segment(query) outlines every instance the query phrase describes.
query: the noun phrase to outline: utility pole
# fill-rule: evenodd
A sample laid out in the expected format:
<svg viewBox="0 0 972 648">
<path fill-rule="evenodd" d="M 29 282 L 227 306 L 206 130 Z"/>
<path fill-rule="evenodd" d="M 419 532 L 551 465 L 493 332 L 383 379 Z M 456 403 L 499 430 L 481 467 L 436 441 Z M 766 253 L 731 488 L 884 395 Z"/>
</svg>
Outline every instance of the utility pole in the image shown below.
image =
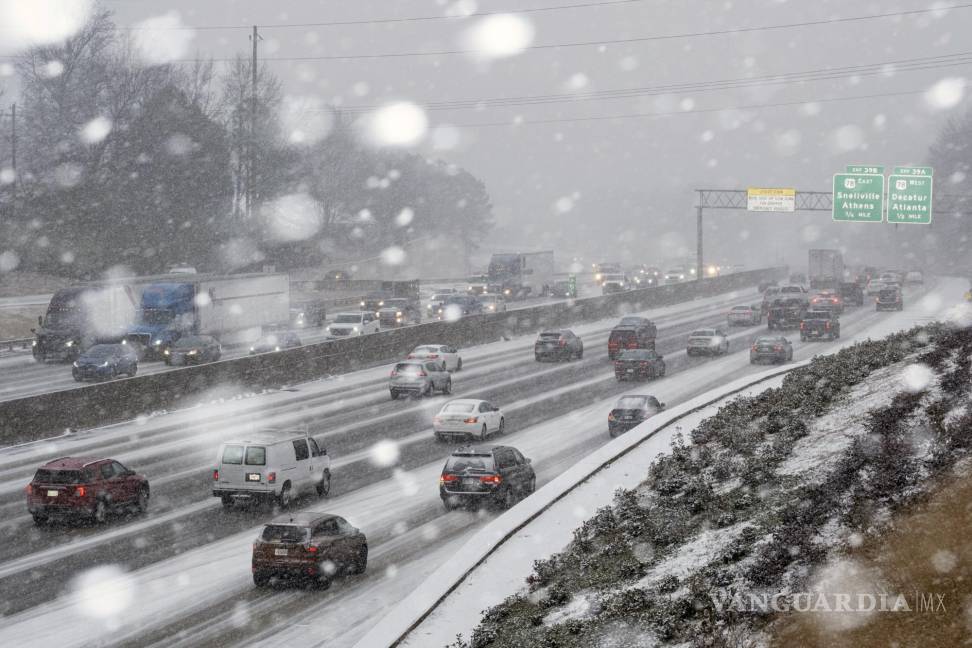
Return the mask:
<svg viewBox="0 0 972 648">
<path fill-rule="evenodd" d="M 256 197 L 256 144 L 255 140 L 257 112 L 258 54 L 258 45 L 259 35 L 257 26 L 253 24 L 252 39 L 252 49 L 251 72 L 252 76 L 251 87 L 251 104 L 250 127 L 247 157 L 248 157 L 248 166 L 246 200 L 246 212 L 249 219 L 253 218 L 253 207 Z"/>
<path fill-rule="evenodd" d="M 12 199 L 10 212 L 12 221 L 15 220 L 18 195 L 17 194 L 17 161 L 16 157 L 17 153 L 16 107 L 16 102 L 11 105 L 11 165 L 13 174 L 12 191 Z"/>
<path fill-rule="evenodd" d="M 697 220 L 697 248 L 696 281 L 702 281 L 704 277 L 703 264 L 703 196 L 702 191 L 698 191 Z"/>
</svg>

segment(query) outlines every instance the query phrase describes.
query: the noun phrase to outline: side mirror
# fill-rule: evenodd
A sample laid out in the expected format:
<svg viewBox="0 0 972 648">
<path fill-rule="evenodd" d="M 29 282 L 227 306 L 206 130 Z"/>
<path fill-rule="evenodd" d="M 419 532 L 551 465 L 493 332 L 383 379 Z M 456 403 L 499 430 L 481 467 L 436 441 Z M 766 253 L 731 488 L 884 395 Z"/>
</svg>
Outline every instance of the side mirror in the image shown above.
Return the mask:
<svg viewBox="0 0 972 648">
<path fill-rule="evenodd" d="M 528 464 L 532 464 L 532 459 L 530 458 L 526 458 L 526 463 Z"/>
<path fill-rule="evenodd" d="M 40 315 L 39 314 L 37 319 L 38 323 L 38 326 L 42 326 L 43 317 Z"/>
<path fill-rule="evenodd" d="M 661 409 L 665 409 L 666 405 L 667 404 L 663 402 L 659 404 Z"/>
</svg>

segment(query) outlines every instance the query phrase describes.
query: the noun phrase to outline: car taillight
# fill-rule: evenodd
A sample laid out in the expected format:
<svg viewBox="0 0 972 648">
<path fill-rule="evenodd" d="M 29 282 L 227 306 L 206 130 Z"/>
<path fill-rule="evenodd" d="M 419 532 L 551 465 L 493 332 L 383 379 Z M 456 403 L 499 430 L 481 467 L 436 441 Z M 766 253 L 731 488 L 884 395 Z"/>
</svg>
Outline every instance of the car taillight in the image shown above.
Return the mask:
<svg viewBox="0 0 972 648">
<path fill-rule="evenodd" d="M 267 482 L 272 484 L 276 482 L 276 477 L 277 477 L 275 472 L 269 472 L 267 476 Z"/>
<path fill-rule="evenodd" d="M 392 377 L 394 377 L 398 375 L 398 373 L 396 370 L 392 370 L 391 374 L 389 375 Z"/>
<path fill-rule="evenodd" d="M 608 416 L 608 420 L 610 421 L 614 421 L 615 420 L 615 416 L 613 412 L 610 412 Z"/>
<path fill-rule="evenodd" d="M 757 345 L 753 344 L 755 345 L 752 345 L 751 350 L 755 352 L 756 351 L 758 350 Z"/>
<path fill-rule="evenodd" d="M 496 485 L 502 483 L 502 477 L 499 475 L 488 475 L 480 477 L 480 482 L 484 484 L 491 484 Z"/>
<path fill-rule="evenodd" d="M 414 354 L 408 354 L 406 358 L 407 359 L 413 359 L 415 358 Z"/>
<path fill-rule="evenodd" d="M 27 484 L 25 488 L 25 491 L 27 495 L 32 495 L 33 491 L 32 484 Z"/>
<path fill-rule="evenodd" d="M 632 341 L 627 343 L 627 348 L 630 349 L 637 349 L 638 345 L 636 341 Z"/>
<path fill-rule="evenodd" d="M 829 329 L 831 328 L 831 324 L 830 322 L 826 322 L 825 325 L 825 329 Z"/>
<path fill-rule="evenodd" d="M 774 351 L 782 351 L 783 349 L 783 347 L 779 345 L 775 346 L 774 347 Z"/>
<path fill-rule="evenodd" d="M 219 473 L 218 469 L 215 469 L 213 472 L 213 481 L 218 481 L 219 477 Z"/>
<path fill-rule="evenodd" d="M 803 330 L 805 329 L 805 324 L 806 323 L 802 322 L 800 324 L 800 329 Z"/>
<path fill-rule="evenodd" d="M 427 356 L 427 357 L 431 359 L 436 359 L 440 356 L 437 354 L 431 354 Z"/>
<path fill-rule="evenodd" d="M 442 421 L 441 417 L 436 416 L 434 417 L 433 418 L 433 423 L 436 424 L 440 424 Z"/>
<path fill-rule="evenodd" d="M 478 417 L 472 417 L 464 419 L 464 423 L 466 423 L 473 424 L 478 422 Z"/>
<path fill-rule="evenodd" d="M 639 364 L 639 366 L 644 368 L 649 366 L 649 362 L 647 361 L 640 361 Z"/>
<path fill-rule="evenodd" d="M 567 342 L 565 338 L 559 338 L 559 346 L 562 347 L 566 346 L 566 344 Z"/>
<path fill-rule="evenodd" d="M 440 484 L 451 483 L 459 480 L 458 476 L 451 474 L 442 474 L 440 477 Z"/>
<path fill-rule="evenodd" d="M 417 374 L 417 376 L 422 377 L 427 377 L 427 373 L 423 371 Z"/>
<path fill-rule="evenodd" d="M 79 486 L 75 488 L 75 495 L 78 497 L 84 497 L 86 493 L 86 488 L 83 486 Z"/>
<path fill-rule="evenodd" d="M 311 553 L 317 553 L 318 551 L 318 547 L 313 545 L 305 545 L 304 548 L 306 552 Z"/>
</svg>

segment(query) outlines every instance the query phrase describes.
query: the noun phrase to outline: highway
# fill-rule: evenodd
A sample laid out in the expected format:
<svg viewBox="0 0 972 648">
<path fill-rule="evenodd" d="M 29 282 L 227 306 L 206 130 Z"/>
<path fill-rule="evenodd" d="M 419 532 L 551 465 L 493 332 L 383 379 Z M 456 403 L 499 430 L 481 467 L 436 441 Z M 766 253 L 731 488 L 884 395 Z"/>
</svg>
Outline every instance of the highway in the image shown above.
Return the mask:
<svg viewBox="0 0 972 648">
<path fill-rule="evenodd" d="M 0 639 L 6 646 L 27 643 L 138 645 L 351 645 L 384 610 L 402 597 L 493 513 L 445 512 L 437 496 L 437 477 L 451 446 L 433 441 L 430 420 L 447 397 L 391 402 L 386 387 L 388 368 L 383 366 L 293 386 L 289 390 L 240 397 L 0 450 L 0 608 L 5 616 Z M 454 376 L 454 398 L 483 397 L 504 408 L 508 432 L 496 442 L 515 446 L 533 460 L 540 486 L 607 441 L 606 415 L 614 399 L 622 393 L 650 393 L 672 405 L 727 381 L 763 368 L 749 366 L 748 349 L 752 338 L 766 327 L 731 329 L 731 354 L 717 358 L 689 358 L 684 354 L 686 336 L 695 327 L 722 325 L 729 306 L 758 300 L 753 290 L 666 307 L 646 313 L 659 325 L 658 350 L 666 355 L 668 376 L 646 384 L 617 383 L 606 355 L 606 339 L 616 318 L 574 327 L 587 348 L 583 360 L 559 364 L 534 363 L 531 336 L 461 350 L 465 368 Z M 372 554 L 366 574 L 338 580 L 326 591 L 291 588 L 255 590 L 249 572 L 250 543 L 272 512 L 264 509 L 224 511 L 208 489 L 218 443 L 248 428 L 306 423 L 332 457 L 333 491 L 327 500 L 305 499 L 297 507 L 338 513 L 366 532 Z M 105 526 L 34 526 L 24 506 L 23 488 L 39 464 L 55 456 L 78 455 L 110 456 L 149 476 L 154 496 L 147 516 L 113 520 Z M 906 291 L 906 315 L 914 321 L 925 321 L 954 300 L 955 280 Z M 841 318 L 843 339 L 863 335 L 894 315 L 864 308 L 848 310 Z M 795 359 L 829 351 L 835 342 L 801 342 L 793 332 Z M 376 442 L 392 440 L 398 456 L 375 452 Z M 79 575 L 100 565 L 112 566 L 86 579 L 76 580 Z M 921 292 L 941 292 L 919 301 Z M 579 521 L 592 512 L 578 511 Z"/>
<path fill-rule="evenodd" d="M 32 357 L 29 349 L 14 349 L 0 354 L 0 401 L 26 397 L 44 393 L 75 388 L 79 386 L 72 376 L 70 363 L 38 363 Z M 159 360 L 145 360 L 139 363 L 138 374 L 143 375 L 185 369 L 182 367 L 169 367 Z M 298 329 L 298 334 L 303 344 L 310 344 L 322 342 L 326 339 L 323 328 Z M 522 309 L 563 300 L 536 298 L 508 303 L 508 310 Z M 228 360 L 247 355 L 248 346 L 224 347 L 222 358 Z M 578 286 L 579 293 L 581 297 L 593 296 L 599 293 L 594 284 Z M 329 315 L 332 317 L 341 311 L 336 310 Z M 22 298 L 9 298 L 15 300 Z"/>
</svg>

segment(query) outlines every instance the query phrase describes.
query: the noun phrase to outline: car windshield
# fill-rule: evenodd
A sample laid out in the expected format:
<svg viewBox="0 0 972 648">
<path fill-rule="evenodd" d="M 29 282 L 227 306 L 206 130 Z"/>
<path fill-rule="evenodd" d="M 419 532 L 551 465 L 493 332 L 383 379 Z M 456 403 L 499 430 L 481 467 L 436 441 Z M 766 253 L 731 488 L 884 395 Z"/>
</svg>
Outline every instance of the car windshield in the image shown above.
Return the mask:
<svg viewBox="0 0 972 648">
<path fill-rule="evenodd" d="M 97 345 L 92 347 L 85 352 L 85 356 L 94 359 L 99 359 L 111 357 L 117 353 L 117 348 L 112 345 Z"/>
<path fill-rule="evenodd" d="M 716 335 L 715 331 L 711 329 L 700 329 L 693 331 L 690 335 L 690 337 L 712 337 Z"/>
<path fill-rule="evenodd" d="M 770 337 L 760 337 L 755 340 L 754 344 L 778 344 L 783 342 L 782 338 Z"/>
<path fill-rule="evenodd" d="M 440 348 L 433 346 L 421 346 L 415 348 L 411 353 L 418 355 L 422 355 L 435 354 L 440 352 Z"/>
<path fill-rule="evenodd" d="M 443 407 L 442 412 L 447 414 L 470 413 L 476 411 L 478 404 L 476 403 L 448 403 Z"/>
<path fill-rule="evenodd" d="M 416 363 L 398 363 L 395 368 L 395 372 L 399 374 L 412 375 L 418 375 L 424 371 L 423 365 Z"/>
<path fill-rule="evenodd" d="M 279 525 L 271 524 L 265 526 L 261 535 L 261 539 L 265 542 L 294 543 L 294 544 L 307 542 L 310 538 L 310 529 L 306 527 L 291 525 Z"/>
<path fill-rule="evenodd" d="M 747 312 L 752 310 L 752 308 L 748 306 L 736 306 L 732 308 L 732 311 L 737 312 Z"/>
<path fill-rule="evenodd" d="M 651 359 L 654 355 L 652 351 L 640 349 L 626 349 L 621 351 L 618 357 L 618 360 L 625 361 L 642 361 Z"/>
<path fill-rule="evenodd" d="M 632 409 L 641 409 L 647 406 L 648 402 L 647 397 L 641 396 L 627 396 L 619 399 L 615 405 L 615 409 L 629 410 Z"/>
<path fill-rule="evenodd" d="M 362 316 L 358 314 L 340 314 L 335 317 L 334 323 L 339 324 L 360 324 L 362 321 Z"/>
<path fill-rule="evenodd" d="M 490 472 L 494 470 L 494 467 L 492 455 L 467 455 L 454 455 L 450 456 L 446 463 L 445 472 L 455 472 L 455 473 L 467 471 L 472 472 Z"/>
<path fill-rule="evenodd" d="M 187 349 L 197 347 L 205 346 L 209 344 L 209 340 L 210 339 L 198 336 L 188 336 L 182 338 L 175 343 L 174 348 L 179 349 Z"/>
</svg>

